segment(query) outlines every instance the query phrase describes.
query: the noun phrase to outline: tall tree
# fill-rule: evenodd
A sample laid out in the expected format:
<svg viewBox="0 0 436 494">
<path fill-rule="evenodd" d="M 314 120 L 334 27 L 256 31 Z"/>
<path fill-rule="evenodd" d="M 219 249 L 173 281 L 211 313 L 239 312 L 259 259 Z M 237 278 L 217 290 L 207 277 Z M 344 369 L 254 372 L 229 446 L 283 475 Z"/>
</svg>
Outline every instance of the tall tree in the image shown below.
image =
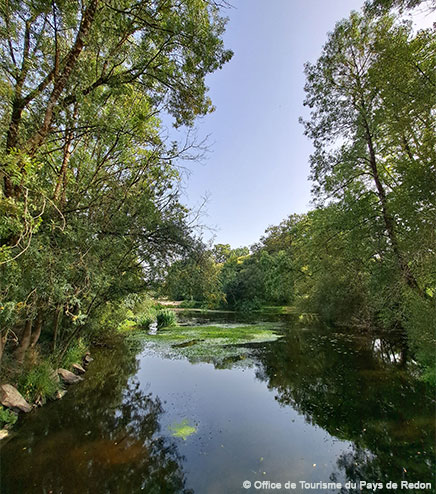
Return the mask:
<svg viewBox="0 0 436 494">
<path fill-rule="evenodd" d="M 367 212 L 367 216 L 381 216 L 386 237 L 385 251 L 393 254 L 403 278 L 408 285 L 419 292 L 423 292 L 410 265 L 406 247 L 402 243 L 401 234 L 403 223 L 395 207 L 401 175 L 400 162 L 406 160 L 407 146 L 392 148 L 398 135 L 392 128 L 406 128 L 405 117 L 412 126 L 417 112 L 427 126 L 434 127 L 434 97 L 425 105 L 417 105 L 414 114 L 404 110 L 408 105 L 413 106 L 416 99 L 422 99 L 422 94 L 434 94 L 434 85 L 431 73 L 421 67 L 434 64 L 433 36 L 424 34 L 418 35 L 428 40 L 405 61 L 393 65 L 388 48 L 389 43 L 402 41 L 403 50 L 411 51 L 411 25 L 396 26 L 394 17 L 385 16 L 379 19 L 353 13 L 350 18 L 339 23 L 324 47 L 322 55 L 316 64 L 306 66 L 306 105 L 312 109 L 311 118 L 305 123 L 307 135 L 314 140 L 315 152 L 312 157 L 312 176 L 315 182 L 315 195 L 346 201 L 350 208 L 357 207 L 370 194 L 376 197 L 375 210 Z M 409 87 L 412 93 L 401 94 L 401 88 L 395 85 L 389 74 L 390 70 L 397 71 L 402 63 L 406 64 L 413 80 Z M 393 99 L 401 103 L 403 111 L 399 113 L 392 111 Z M 406 169 L 413 164 L 410 155 Z M 424 144 L 421 140 L 417 147 L 423 149 Z M 394 149 L 400 153 L 393 158 Z"/>
<path fill-rule="evenodd" d="M 224 48 L 222 39 L 225 23 L 215 2 L 199 0 L 159 0 L 155 2 L 123 0 L 87 0 L 83 2 L 9 0 L 0 5 L 0 172 L 0 323 L 1 327 L 0 352 L 4 348 L 8 331 L 13 330 L 18 337 L 21 356 L 41 332 L 52 331 L 53 347 L 76 336 L 96 309 L 106 302 L 143 289 L 160 276 L 167 262 L 177 256 L 191 242 L 186 208 L 179 203 L 177 168 L 174 163 L 188 150 L 165 142 L 161 135 L 159 113 L 172 115 L 175 126 L 192 126 L 196 117 L 214 110 L 205 85 L 205 75 L 221 67 L 232 55 Z"/>
</svg>

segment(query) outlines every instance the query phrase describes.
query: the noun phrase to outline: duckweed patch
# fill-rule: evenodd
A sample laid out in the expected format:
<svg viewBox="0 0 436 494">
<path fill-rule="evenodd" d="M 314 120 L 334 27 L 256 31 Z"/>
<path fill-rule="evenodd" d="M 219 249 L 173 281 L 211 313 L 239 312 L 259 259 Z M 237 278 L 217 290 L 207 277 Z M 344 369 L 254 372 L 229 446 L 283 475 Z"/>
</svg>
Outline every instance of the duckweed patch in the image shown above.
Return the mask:
<svg viewBox="0 0 436 494">
<path fill-rule="evenodd" d="M 171 432 L 173 437 L 178 437 L 184 439 L 182 440 L 186 440 L 188 437 L 197 432 L 197 428 L 193 426 L 189 425 L 189 423 L 188 419 L 185 419 L 181 421 L 183 422 L 173 424 L 168 427 Z"/>
<path fill-rule="evenodd" d="M 238 324 L 207 325 L 199 326 L 180 326 L 162 329 L 154 335 L 146 334 L 141 337 L 148 348 L 167 358 L 186 358 L 193 363 L 202 362 L 213 363 L 216 367 L 223 368 L 232 367 L 236 365 L 251 365 L 250 355 L 253 349 L 246 345 L 254 343 L 263 343 L 275 341 L 283 336 L 276 331 L 280 328 L 277 323 L 263 323 L 261 324 Z"/>
</svg>

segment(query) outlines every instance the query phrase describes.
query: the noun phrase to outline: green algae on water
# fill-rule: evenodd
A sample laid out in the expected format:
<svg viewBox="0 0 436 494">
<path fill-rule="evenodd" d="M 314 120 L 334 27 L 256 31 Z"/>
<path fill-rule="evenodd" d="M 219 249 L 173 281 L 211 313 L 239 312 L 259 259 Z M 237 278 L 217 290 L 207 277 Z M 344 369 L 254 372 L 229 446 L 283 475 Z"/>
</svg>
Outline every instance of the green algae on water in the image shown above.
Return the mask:
<svg viewBox="0 0 436 494">
<path fill-rule="evenodd" d="M 189 423 L 188 419 L 184 419 L 179 423 L 175 423 L 171 425 L 168 427 L 171 432 L 173 437 L 178 437 L 184 439 L 182 440 L 186 440 L 188 437 L 197 432 L 197 428 L 193 426 L 189 425 Z"/>
<path fill-rule="evenodd" d="M 251 350 L 248 345 L 254 343 L 265 343 L 275 341 L 283 336 L 275 331 L 279 328 L 278 323 L 263 323 L 259 324 L 221 324 L 197 326 L 180 326 L 163 329 L 152 335 L 146 334 L 141 337 L 148 347 L 168 358 L 187 358 L 191 363 L 202 362 L 212 363 L 218 368 L 228 368 L 237 365 L 250 366 L 250 357 Z"/>
</svg>

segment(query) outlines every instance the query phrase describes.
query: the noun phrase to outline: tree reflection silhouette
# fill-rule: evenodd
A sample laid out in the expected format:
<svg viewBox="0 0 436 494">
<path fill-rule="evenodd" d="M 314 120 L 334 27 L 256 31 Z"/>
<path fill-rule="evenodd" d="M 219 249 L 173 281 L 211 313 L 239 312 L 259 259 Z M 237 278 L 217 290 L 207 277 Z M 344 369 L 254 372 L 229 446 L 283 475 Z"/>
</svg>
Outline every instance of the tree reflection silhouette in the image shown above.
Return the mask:
<svg viewBox="0 0 436 494">
<path fill-rule="evenodd" d="M 159 418 L 163 411 L 160 400 L 141 390 L 138 380 L 130 378 L 137 370 L 138 363 L 134 355 L 124 355 L 121 349 L 104 352 L 92 365 L 84 382 L 70 389 L 65 398 L 25 417 L 16 437 L 3 446 L 1 453 L 1 479 L 2 493 L 78 493 L 112 493 L 129 494 L 138 492 L 155 493 L 191 493 L 185 487 L 185 476 L 181 465 L 183 458 L 178 452 L 174 442 L 160 434 Z"/>
<path fill-rule="evenodd" d="M 283 340 L 259 352 L 261 367 L 257 374 L 258 378 L 267 382 L 268 387 L 276 392 L 276 400 L 284 406 L 291 406 L 304 416 L 307 422 L 321 427 L 335 437 L 354 442 L 354 451 L 345 453 L 338 458 L 337 465 L 349 481 L 386 482 L 406 480 L 428 482 L 434 482 L 435 460 L 434 442 L 435 432 L 435 411 L 431 390 L 407 371 L 402 360 L 396 363 L 377 351 L 371 338 L 360 335 L 334 333 L 324 330 L 294 330 Z M 392 342 L 384 342 L 383 348 L 392 347 Z"/>
</svg>

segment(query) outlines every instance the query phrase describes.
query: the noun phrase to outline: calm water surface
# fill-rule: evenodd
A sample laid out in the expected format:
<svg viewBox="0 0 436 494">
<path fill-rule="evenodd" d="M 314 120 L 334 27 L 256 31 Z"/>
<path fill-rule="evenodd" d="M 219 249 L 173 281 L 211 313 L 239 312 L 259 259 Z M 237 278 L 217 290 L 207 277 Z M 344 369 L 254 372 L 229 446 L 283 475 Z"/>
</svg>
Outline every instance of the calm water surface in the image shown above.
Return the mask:
<svg viewBox="0 0 436 494">
<path fill-rule="evenodd" d="M 395 347 L 384 341 L 331 330 L 298 327 L 290 320 L 280 327 L 287 333 L 280 341 L 253 346 L 251 359 L 231 364 L 226 368 L 210 363 L 165 358 L 146 348 L 137 353 L 118 348 L 95 351 L 85 382 L 70 388 L 63 400 L 52 403 L 22 418 L 14 437 L 0 447 L 1 492 L 5 494 L 34 493 L 182 493 L 211 494 L 250 492 L 360 492 L 352 488 L 302 490 L 297 482 L 383 482 L 407 480 L 435 483 L 435 404 L 432 391 L 413 377 L 411 369 L 403 362 Z M 296 482 L 296 490 L 243 489 L 242 484 L 246 481 Z M 185 439 L 173 436 L 170 427 L 184 420 L 197 431 Z M 227 322 L 234 322 L 235 315 L 221 315 Z M 435 492 L 417 489 L 400 492 Z M 210 322 L 212 316 L 197 316 Z"/>
</svg>

